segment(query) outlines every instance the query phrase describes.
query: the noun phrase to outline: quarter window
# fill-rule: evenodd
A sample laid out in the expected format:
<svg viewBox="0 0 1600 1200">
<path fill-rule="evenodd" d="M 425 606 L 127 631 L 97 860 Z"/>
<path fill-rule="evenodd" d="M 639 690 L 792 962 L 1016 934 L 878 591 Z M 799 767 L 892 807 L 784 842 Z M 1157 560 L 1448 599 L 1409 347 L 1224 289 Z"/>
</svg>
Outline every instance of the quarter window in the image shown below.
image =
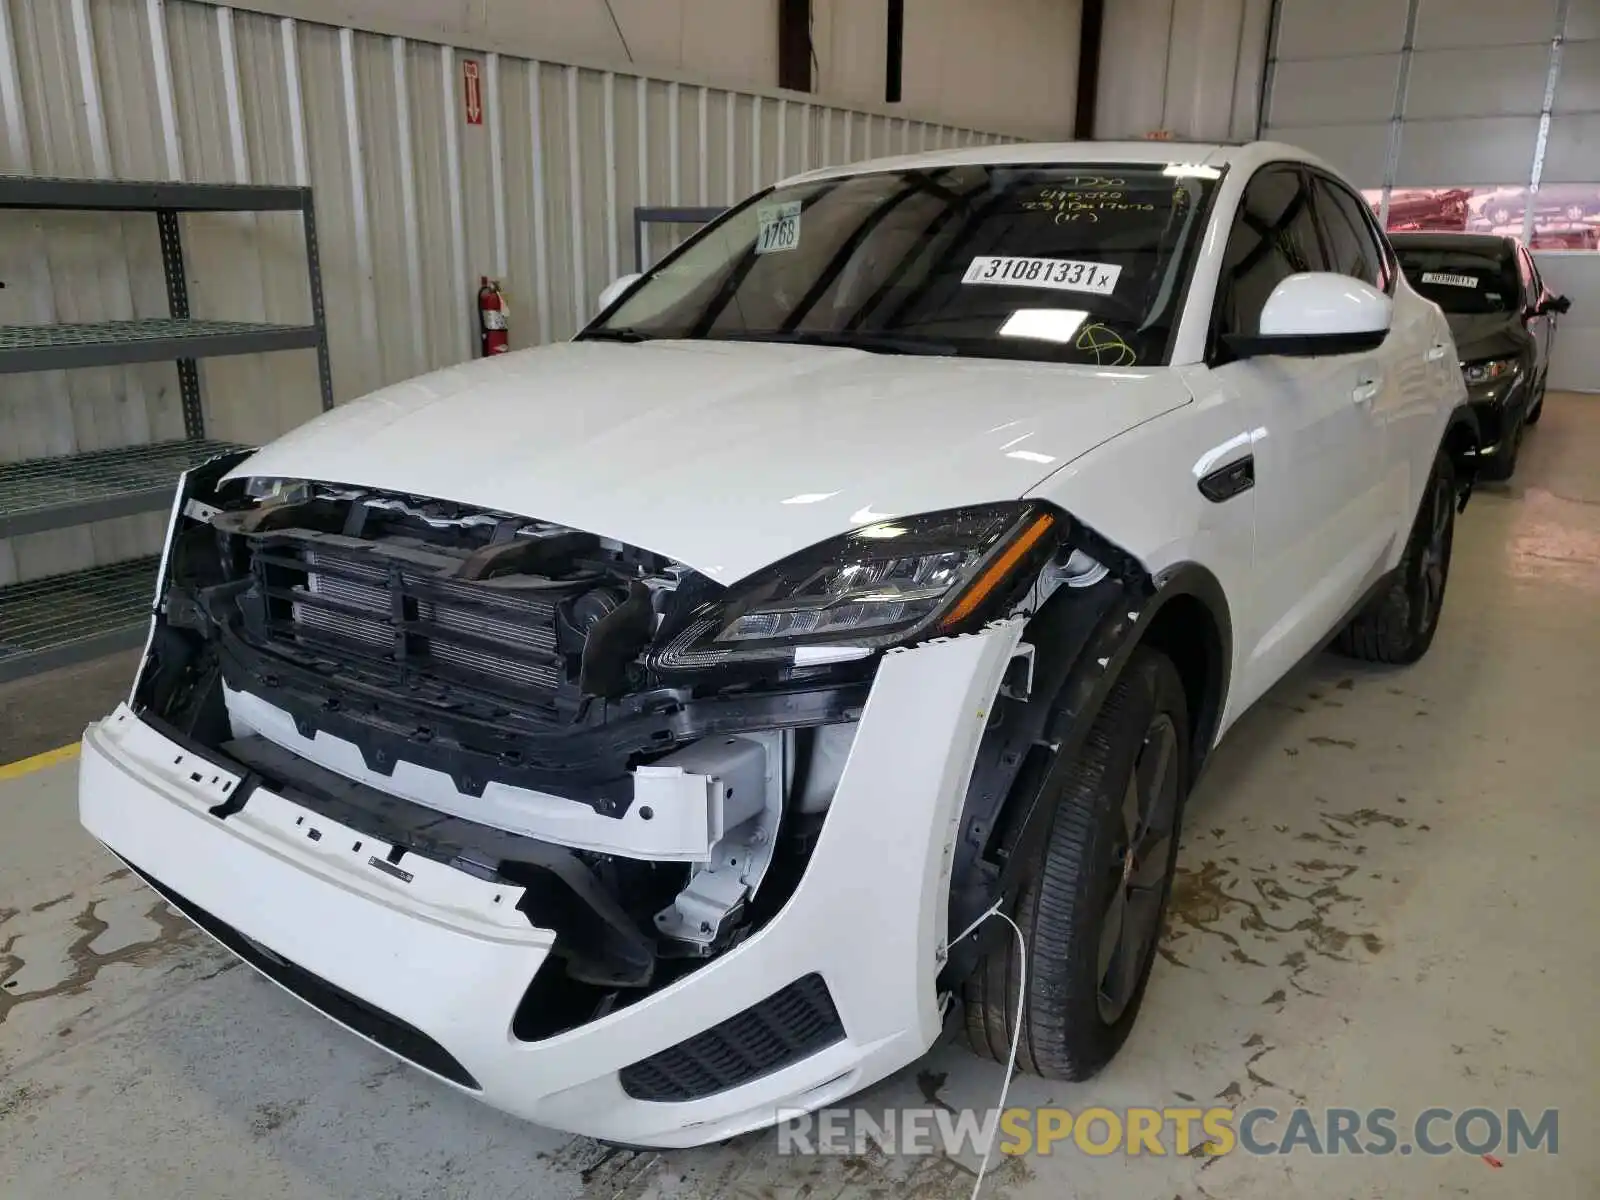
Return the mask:
<svg viewBox="0 0 1600 1200">
<path fill-rule="evenodd" d="M 1344 189 L 1319 175 L 1315 180 L 1318 215 L 1325 235 L 1331 270 L 1381 288 L 1387 283 L 1382 251 L 1373 234 L 1362 203 Z"/>
</svg>

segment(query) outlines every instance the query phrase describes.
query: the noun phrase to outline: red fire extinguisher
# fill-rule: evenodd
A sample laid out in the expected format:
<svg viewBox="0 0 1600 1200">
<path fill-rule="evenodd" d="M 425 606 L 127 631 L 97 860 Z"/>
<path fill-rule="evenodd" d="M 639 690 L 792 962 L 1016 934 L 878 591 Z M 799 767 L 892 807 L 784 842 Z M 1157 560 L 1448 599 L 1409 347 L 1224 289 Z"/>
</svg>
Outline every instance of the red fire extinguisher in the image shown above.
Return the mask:
<svg viewBox="0 0 1600 1200">
<path fill-rule="evenodd" d="M 491 355 L 505 353 L 509 350 L 508 328 L 507 324 L 508 308 L 498 282 L 483 275 L 478 296 L 481 348 L 481 355 L 486 357 Z"/>
</svg>

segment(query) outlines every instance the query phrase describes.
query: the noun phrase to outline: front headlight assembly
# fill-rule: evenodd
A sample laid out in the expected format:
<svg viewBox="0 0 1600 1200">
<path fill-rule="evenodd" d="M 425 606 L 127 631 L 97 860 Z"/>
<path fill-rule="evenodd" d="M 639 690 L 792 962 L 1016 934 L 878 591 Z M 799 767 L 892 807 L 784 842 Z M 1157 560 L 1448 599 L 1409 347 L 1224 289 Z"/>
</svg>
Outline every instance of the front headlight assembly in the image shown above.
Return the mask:
<svg viewBox="0 0 1600 1200">
<path fill-rule="evenodd" d="M 697 611 L 691 621 L 657 653 L 653 665 L 667 673 L 744 662 L 807 666 L 867 657 L 876 650 L 928 637 L 961 632 L 997 614 L 1034 576 L 1068 531 L 1066 516 L 1036 503 L 1010 502 L 883 521 L 857 529 L 807 549 L 734 585 L 727 594 Z"/>
<path fill-rule="evenodd" d="M 1514 375 L 1518 368 L 1518 361 L 1513 358 L 1487 360 L 1466 364 L 1462 367 L 1464 382 L 1470 387 L 1486 385 Z"/>
</svg>

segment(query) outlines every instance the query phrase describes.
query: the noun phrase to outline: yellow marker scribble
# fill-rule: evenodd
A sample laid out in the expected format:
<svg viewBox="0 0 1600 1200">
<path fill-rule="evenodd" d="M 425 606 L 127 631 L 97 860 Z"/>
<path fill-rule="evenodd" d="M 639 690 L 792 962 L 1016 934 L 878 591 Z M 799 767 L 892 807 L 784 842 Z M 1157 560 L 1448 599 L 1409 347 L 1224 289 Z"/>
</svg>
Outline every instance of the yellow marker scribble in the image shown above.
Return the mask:
<svg viewBox="0 0 1600 1200">
<path fill-rule="evenodd" d="M 1137 356 L 1131 347 L 1112 328 L 1097 322 L 1085 325 L 1078 334 L 1075 345 L 1078 350 L 1095 355 L 1095 365 L 1113 367 L 1128 367 L 1136 364 Z"/>
</svg>

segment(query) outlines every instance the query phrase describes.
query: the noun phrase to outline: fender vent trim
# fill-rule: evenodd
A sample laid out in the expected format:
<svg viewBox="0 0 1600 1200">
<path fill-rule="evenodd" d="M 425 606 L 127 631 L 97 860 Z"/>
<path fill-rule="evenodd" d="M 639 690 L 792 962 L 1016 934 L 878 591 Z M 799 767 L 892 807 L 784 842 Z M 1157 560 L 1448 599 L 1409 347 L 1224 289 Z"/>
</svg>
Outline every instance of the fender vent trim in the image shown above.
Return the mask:
<svg viewBox="0 0 1600 1200">
<path fill-rule="evenodd" d="M 1209 473 L 1199 481 L 1198 486 L 1203 496 L 1214 503 L 1221 503 L 1253 488 L 1255 481 L 1255 467 L 1253 453 L 1229 463 Z"/>
</svg>

